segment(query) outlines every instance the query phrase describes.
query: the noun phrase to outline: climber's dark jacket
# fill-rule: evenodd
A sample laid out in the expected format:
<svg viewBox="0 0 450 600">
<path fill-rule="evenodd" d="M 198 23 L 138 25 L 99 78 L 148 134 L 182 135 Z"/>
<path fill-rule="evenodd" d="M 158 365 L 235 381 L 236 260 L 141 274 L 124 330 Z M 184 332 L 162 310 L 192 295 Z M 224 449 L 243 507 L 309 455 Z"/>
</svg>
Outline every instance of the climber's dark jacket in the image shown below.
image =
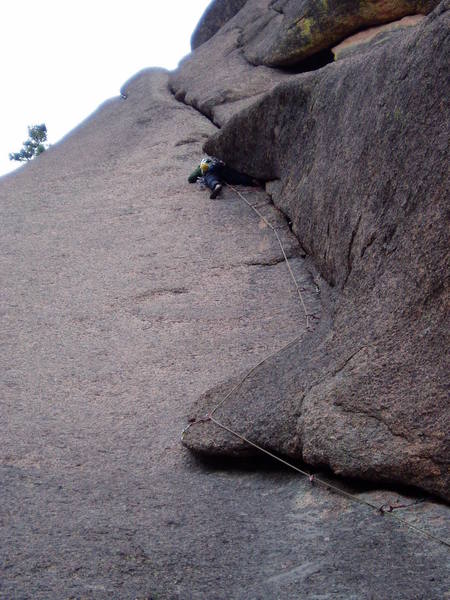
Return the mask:
<svg viewBox="0 0 450 600">
<path fill-rule="evenodd" d="M 188 179 L 189 183 L 195 183 L 197 180 L 198 179 L 202 177 L 202 172 L 199 164 L 198 166 L 190 175 Z"/>
<path fill-rule="evenodd" d="M 218 163 L 212 166 L 203 177 L 205 184 L 212 190 L 217 183 L 225 182 L 234 185 L 257 186 L 259 183 L 247 175 L 239 172 L 226 165 Z M 195 183 L 198 179 L 202 177 L 202 172 L 199 164 L 199 166 L 190 174 L 188 179 L 189 183 Z"/>
</svg>

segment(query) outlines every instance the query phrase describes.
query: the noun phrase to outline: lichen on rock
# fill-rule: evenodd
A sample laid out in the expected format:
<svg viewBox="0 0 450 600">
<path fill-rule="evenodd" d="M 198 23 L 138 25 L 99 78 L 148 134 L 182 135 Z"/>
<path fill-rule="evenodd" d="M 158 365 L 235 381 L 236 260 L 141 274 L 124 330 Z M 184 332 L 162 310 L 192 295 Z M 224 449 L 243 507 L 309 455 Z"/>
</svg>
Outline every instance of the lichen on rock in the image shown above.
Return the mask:
<svg viewBox="0 0 450 600">
<path fill-rule="evenodd" d="M 269 26 L 255 33 L 242 33 L 245 44 L 245 54 L 248 60 L 254 64 L 264 64 L 270 66 L 284 66 L 299 62 L 324 49 L 332 47 L 338 42 L 361 29 L 394 21 L 408 15 L 419 13 L 425 14 L 429 12 L 438 4 L 438 0 L 390 0 L 382 2 L 375 0 L 327 0 L 318 2 L 313 0 L 289 0 L 280 5 L 281 20 L 277 12 Z"/>
</svg>

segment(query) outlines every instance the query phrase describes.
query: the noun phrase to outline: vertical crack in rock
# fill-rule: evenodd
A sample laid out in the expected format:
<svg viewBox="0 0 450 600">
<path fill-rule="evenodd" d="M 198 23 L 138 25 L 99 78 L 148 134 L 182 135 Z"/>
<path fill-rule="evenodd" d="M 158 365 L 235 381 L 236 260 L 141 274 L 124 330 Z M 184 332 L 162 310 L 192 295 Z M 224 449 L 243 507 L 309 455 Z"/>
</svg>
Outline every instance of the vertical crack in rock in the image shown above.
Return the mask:
<svg viewBox="0 0 450 600">
<path fill-rule="evenodd" d="M 424 456 L 446 454 L 443 440 L 437 435 L 441 428 L 441 408 L 445 405 L 444 358 L 440 349 L 447 344 L 443 305 L 433 301 L 424 307 L 424 300 L 443 278 L 443 239 L 445 181 L 441 150 L 443 116 L 434 109 L 443 101 L 439 88 L 430 82 L 446 79 L 447 65 L 445 51 L 449 13 L 444 9 L 423 20 L 417 25 L 366 45 L 355 54 L 313 73 L 296 75 L 278 85 L 224 123 L 219 131 L 207 141 L 207 151 L 256 177 L 279 178 L 277 200 L 303 247 L 307 248 L 323 276 L 340 284 L 328 293 L 329 329 L 316 338 L 314 349 L 303 340 L 296 357 L 284 356 L 302 389 L 317 380 L 316 371 L 332 373 L 344 355 L 350 356 L 354 347 L 367 347 L 367 352 L 359 355 L 360 364 L 322 383 L 314 392 L 305 417 L 312 428 L 323 427 L 323 434 L 314 438 L 315 452 L 334 468 L 350 445 L 358 448 L 358 460 L 352 463 L 353 475 L 383 479 L 383 464 L 377 464 L 375 444 L 382 443 L 393 459 L 389 476 L 402 484 L 416 485 L 448 499 L 448 475 L 432 470 Z M 296 400 L 288 393 L 289 383 L 280 376 L 275 397 L 280 398 L 276 410 L 284 410 L 284 418 L 274 417 L 265 386 L 266 368 L 251 383 L 265 401 L 259 404 L 253 392 L 246 387 L 233 402 L 237 410 L 256 402 L 251 415 L 265 414 L 265 423 L 276 422 L 280 435 L 269 425 L 271 446 L 286 449 L 288 435 L 296 436 L 291 420 Z M 387 429 L 375 434 L 371 425 L 352 426 L 351 409 L 339 418 L 336 445 L 325 444 L 327 430 L 334 428 L 323 417 L 338 393 L 358 415 L 371 402 L 382 404 L 384 421 L 393 423 L 392 432 L 409 429 L 414 443 L 400 450 Z M 269 438 L 259 425 L 253 427 L 249 417 L 242 423 L 247 434 L 268 442 Z M 419 441 L 421 430 L 426 429 L 434 445 Z M 237 451 L 228 440 L 221 440 L 222 450 Z M 408 212 L 404 210 L 404 198 L 408 198 Z M 401 119 L 396 117 L 402 105 Z M 346 221 L 351 214 L 352 226 Z"/>
<path fill-rule="evenodd" d="M 448 592 L 448 548 L 394 521 L 368 511 L 289 473 L 242 464 L 250 449 L 207 422 L 193 424 L 186 445 L 197 452 L 238 458 L 216 470 L 199 464 L 178 444 L 188 408 L 196 397 L 195 415 L 202 417 L 240 383 L 220 411 L 220 419 L 262 445 L 293 459 L 357 479 L 338 480 L 336 484 L 377 506 L 403 506 L 402 518 L 440 538 L 448 538 L 448 506 L 440 502 L 411 503 L 412 485 L 449 500 L 447 426 L 448 382 L 448 244 L 446 92 L 449 20 L 447 0 L 416 29 L 373 43 L 312 74 L 288 76 L 266 66 L 251 68 L 235 46 L 238 33 L 232 19 L 182 64 L 175 77 L 180 96 L 208 108 L 222 131 L 207 147 L 241 170 L 279 181 L 267 186 L 284 194 L 277 197 L 312 255 L 304 261 L 294 256 L 296 244 L 285 228 L 289 255 L 310 312 L 324 308 L 313 332 L 305 333 L 288 279 L 280 276 L 279 252 L 238 201 L 210 202 L 185 182 L 194 154 L 216 127 L 196 110 L 176 101 L 167 90 L 168 73 L 157 69 L 141 72 L 125 85 L 122 97 L 109 101 L 64 140 L 20 170 L 1 179 L 2 312 L 1 469 L 2 594 L 7 598 L 118 597 L 243 598 L 312 599 L 329 593 L 338 598 L 384 598 L 441 600 Z M 336 269 L 339 283 L 352 268 L 345 288 L 331 288 L 314 272 L 321 287 L 321 301 L 305 268 L 327 246 L 324 268 Z M 348 9 L 355 2 L 274 2 L 282 17 L 306 6 Z M 267 10 L 267 1 L 248 0 L 238 18 L 243 30 Z M 267 55 L 273 44 L 268 28 L 251 51 Z M 360 480 L 387 481 L 389 489 L 375 489 Z M 268 93 L 260 103 L 240 96 L 250 94 Z M 267 355 L 268 359 L 250 374 L 246 372 Z"/>
<path fill-rule="evenodd" d="M 350 240 L 348 247 L 347 258 L 347 271 L 342 287 L 345 287 L 351 272 L 354 257 L 353 256 L 353 247 L 360 225 L 362 215 L 359 215 L 357 222 L 354 228 L 353 228 Z"/>
</svg>

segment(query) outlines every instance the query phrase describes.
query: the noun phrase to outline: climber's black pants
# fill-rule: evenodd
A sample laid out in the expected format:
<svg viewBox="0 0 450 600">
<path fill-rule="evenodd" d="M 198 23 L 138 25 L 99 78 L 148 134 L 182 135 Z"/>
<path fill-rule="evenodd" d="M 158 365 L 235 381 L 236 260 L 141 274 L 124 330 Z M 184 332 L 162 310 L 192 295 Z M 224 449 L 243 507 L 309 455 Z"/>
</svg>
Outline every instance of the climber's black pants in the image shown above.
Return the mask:
<svg viewBox="0 0 450 600">
<path fill-rule="evenodd" d="M 255 185 L 254 181 L 247 175 L 239 172 L 225 165 L 223 166 L 216 166 L 209 170 L 204 176 L 204 180 L 207 186 L 212 190 L 219 183 L 225 182 L 234 185 L 242 185 L 251 186 Z"/>
<path fill-rule="evenodd" d="M 214 169 L 215 170 L 209 170 L 203 177 L 203 179 L 206 185 L 212 190 L 213 190 L 216 185 L 221 183 L 218 172 Z"/>
</svg>

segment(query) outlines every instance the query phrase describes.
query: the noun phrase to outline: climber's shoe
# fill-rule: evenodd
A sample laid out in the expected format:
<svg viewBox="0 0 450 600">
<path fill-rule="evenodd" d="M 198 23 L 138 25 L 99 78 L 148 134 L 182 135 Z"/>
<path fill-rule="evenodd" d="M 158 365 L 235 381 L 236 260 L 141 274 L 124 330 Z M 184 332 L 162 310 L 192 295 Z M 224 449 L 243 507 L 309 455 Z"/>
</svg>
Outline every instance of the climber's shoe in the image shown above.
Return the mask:
<svg viewBox="0 0 450 600">
<path fill-rule="evenodd" d="M 222 188 L 222 185 L 219 183 L 217 183 L 212 191 L 210 195 L 210 199 L 215 199 L 218 195 L 220 192 Z"/>
</svg>

